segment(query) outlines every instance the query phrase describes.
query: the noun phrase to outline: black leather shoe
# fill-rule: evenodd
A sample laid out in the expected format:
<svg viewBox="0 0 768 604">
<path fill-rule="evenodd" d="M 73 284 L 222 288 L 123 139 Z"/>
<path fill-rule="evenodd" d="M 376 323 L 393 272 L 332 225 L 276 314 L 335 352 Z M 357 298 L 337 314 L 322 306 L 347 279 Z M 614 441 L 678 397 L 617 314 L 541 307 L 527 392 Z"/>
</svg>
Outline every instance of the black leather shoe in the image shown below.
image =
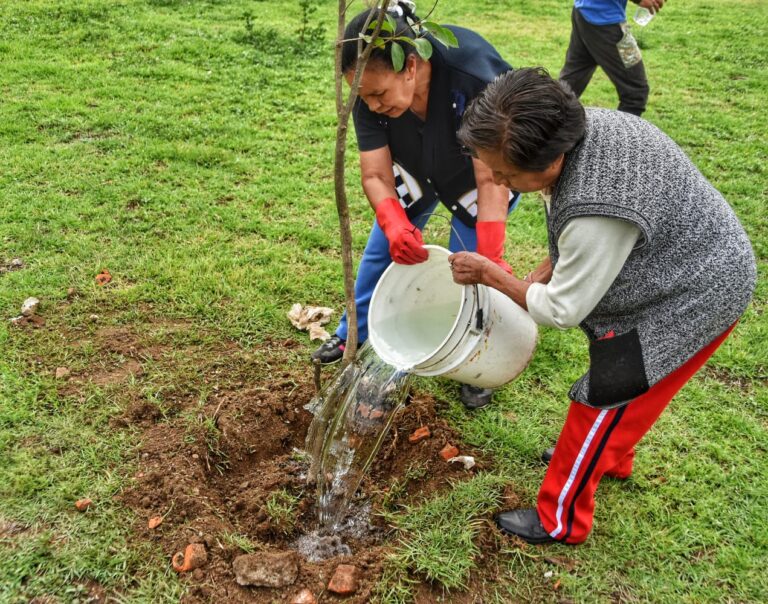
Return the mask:
<svg viewBox="0 0 768 604">
<path fill-rule="evenodd" d="M 495 518 L 496 523 L 500 530 L 505 534 L 519 537 L 531 544 L 538 544 L 553 543 L 557 541 L 547 533 L 542 525 L 535 509 L 517 509 L 499 513 Z"/>
<path fill-rule="evenodd" d="M 486 389 L 473 386 L 464 383 L 461 388 L 460 400 L 466 408 L 471 410 L 481 408 L 487 405 L 491 402 L 493 391 L 493 389 Z"/>
</svg>

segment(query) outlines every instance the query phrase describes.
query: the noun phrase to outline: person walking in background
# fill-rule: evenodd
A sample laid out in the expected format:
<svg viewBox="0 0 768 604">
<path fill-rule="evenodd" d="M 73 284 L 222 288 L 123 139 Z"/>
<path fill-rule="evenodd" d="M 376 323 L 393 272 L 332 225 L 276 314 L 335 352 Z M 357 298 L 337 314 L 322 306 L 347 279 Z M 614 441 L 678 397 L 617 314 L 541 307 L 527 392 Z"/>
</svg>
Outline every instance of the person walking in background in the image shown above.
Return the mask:
<svg viewBox="0 0 768 604">
<path fill-rule="evenodd" d="M 649 87 L 641 54 L 626 22 L 626 10 L 627 0 L 575 0 L 572 12 L 572 28 L 570 41 L 566 56 L 565 64 L 560 73 L 560 79 L 568 84 L 579 98 L 582 94 L 598 66 L 602 68 L 616 88 L 619 98 L 618 110 L 640 116 L 645 110 L 649 93 Z M 632 0 L 639 6 L 653 12 L 659 11 L 666 0 Z"/>
<path fill-rule="evenodd" d="M 491 45 L 475 32 L 457 26 L 448 26 L 458 40 L 458 48 L 445 48 L 432 39 L 433 52 L 429 60 L 420 59 L 412 44 L 402 44 L 406 54 L 403 69 L 395 72 L 391 56 L 391 42 L 373 50 L 360 82 L 359 97 L 353 115 L 359 150 L 363 190 L 376 215 L 358 270 L 355 286 L 359 342 L 364 343 L 368 336 L 368 308 L 375 286 L 390 263 L 415 264 L 428 259 L 420 232 L 440 201 L 452 214 L 449 249 L 478 251 L 505 270 L 511 270 L 503 259 L 506 219 L 519 200 L 519 194 L 494 183 L 487 167 L 465 154 L 455 135 L 466 106 L 492 79 L 512 68 Z M 358 55 L 357 40 L 369 14 L 366 9 L 347 24 L 342 52 L 342 70 L 349 84 L 352 80 Z M 334 363 L 342 358 L 347 336 L 347 318 L 345 313 L 335 334 L 312 353 L 312 359 L 322 364 Z M 411 2 L 392 2 L 389 11 L 397 25 L 398 35 L 414 38 L 415 33 L 407 20 L 417 21 Z M 491 402 L 492 390 L 465 385 L 461 389 L 461 402 L 468 408 L 479 408 Z"/>
<path fill-rule="evenodd" d="M 522 192 L 542 192 L 550 256 L 523 280 L 476 254 L 463 252 L 449 256 L 455 282 L 462 284 L 483 284 L 503 292 L 528 311 L 537 323 L 565 329 L 580 326 L 589 341 L 589 369 L 568 392 L 571 403 L 534 508 L 510 510 L 496 516 L 498 528 L 532 543 L 582 543 L 591 531 L 597 486 L 604 475 L 625 480 L 632 472 L 636 446 L 673 398 L 724 341 L 748 305 L 756 285 L 756 262 L 749 239 L 731 207 L 675 142 L 648 121 L 616 110 L 584 108 L 570 89 L 540 69 L 519 69 L 496 78 L 466 111 L 458 138 L 492 170 L 495 182 Z"/>
</svg>

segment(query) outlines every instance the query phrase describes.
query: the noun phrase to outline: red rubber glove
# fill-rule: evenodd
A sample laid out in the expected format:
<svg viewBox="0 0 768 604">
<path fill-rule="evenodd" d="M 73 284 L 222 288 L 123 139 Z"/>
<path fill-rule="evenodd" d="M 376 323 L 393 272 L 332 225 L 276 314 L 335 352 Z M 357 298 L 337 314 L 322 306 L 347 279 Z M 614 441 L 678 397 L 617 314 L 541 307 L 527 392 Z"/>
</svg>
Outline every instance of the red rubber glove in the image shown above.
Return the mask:
<svg viewBox="0 0 768 604">
<path fill-rule="evenodd" d="M 498 265 L 508 273 L 513 275 L 513 270 L 503 259 L 505 235 L 505 222 L 501 221 L 478 221 L 476 224 L 477 246 L 477 253 L 489 259 Z"/>
<path fill-rule="evenodd" d="M 378 223 L 390 243 L 389 251 L 393 261 L 399 264 L 411 265 L 423 262 L 428 259 L 428 252 L 423 246 L 423 241 L 420 231 L 409 220 L 404 210 L 398 201 L 393 198 L 385 198 L 376 208 L 376 215 Z"/>
</svg>

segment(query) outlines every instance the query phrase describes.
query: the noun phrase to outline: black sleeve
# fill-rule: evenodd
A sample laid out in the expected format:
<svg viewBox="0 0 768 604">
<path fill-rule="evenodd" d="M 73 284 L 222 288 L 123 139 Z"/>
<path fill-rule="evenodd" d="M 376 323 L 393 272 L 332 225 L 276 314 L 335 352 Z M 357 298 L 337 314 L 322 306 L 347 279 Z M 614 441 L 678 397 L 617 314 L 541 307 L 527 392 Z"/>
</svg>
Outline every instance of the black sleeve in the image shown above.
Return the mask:
<svg viewBox="0 0 768 604">
<path fill-rule="evenodd" d="M 353 109 L 353 117 L 359 151 L 369 151 L 388 146 L 387 127 L 386 116 L 380 116 L 370 111 L 366 104 L 359 97 Z"/>
</svg>

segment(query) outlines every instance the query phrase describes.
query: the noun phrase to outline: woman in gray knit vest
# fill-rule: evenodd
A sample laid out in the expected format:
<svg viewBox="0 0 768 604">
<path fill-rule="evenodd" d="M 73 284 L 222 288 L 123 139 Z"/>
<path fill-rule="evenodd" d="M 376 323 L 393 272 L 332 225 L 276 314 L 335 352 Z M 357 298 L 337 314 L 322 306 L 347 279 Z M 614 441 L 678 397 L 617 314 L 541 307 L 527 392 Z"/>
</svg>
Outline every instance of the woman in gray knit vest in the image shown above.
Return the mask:
<svg viewBox="0 0 768 604">
<path fill-rule="evenodd" d="M 535 544 L 556 541 L 574 544 L 586 540 L 593 523 L 594 493 L 603 475 L 626 479 L 631 473 L 635 447 L 675 395 L 726 338 L 749 303 L 756 281 L 756 265 L 751 245 L 734 212 L 674 141 L 649 122 L 629 114 L 600 109 L 584 109 L 572 92 L 541 69 L 522 69 L 499 76 L 467 109 L 458 137 L 472 153 L 491 168 L 496 183 L 521 192 L 541 191 L 546 212 L 550 256 L 522 280 L 479 255 L 463 252 L 449 257 L 456 283 L 482 283 L 506 294 L 528 311 L 537 323 L 562 328 L 581 327 L 589 341 L 590 367 L 570 390 L 571 405 L 553 453 L 545 454 L 550 464 L 538 495 L 537 508 L 506 511 L 495 518 L 501 530 Z"/>
</svg>

